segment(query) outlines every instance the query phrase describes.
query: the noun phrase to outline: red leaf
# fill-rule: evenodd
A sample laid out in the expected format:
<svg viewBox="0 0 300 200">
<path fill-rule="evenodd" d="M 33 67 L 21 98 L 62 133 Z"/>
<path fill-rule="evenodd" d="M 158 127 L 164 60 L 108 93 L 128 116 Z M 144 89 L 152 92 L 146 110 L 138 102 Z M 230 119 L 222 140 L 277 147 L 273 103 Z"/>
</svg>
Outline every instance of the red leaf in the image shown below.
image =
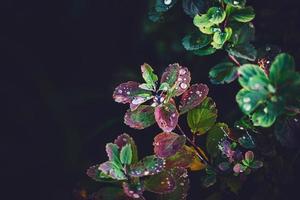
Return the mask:
<svg viewBox="0 0 300 200">
<path fill-rule="evenodd" d="M 182 104 L 179 107 L 180 113 L 182 114 L 192 109 L 200 104 L 207 96 L 209 89 L 206 84 L 194 84 L 182 95 L 180 104 Z"/>
<path fill-rule="evenodd" d="M 162 158 L 165 158 L 173 155 L 183 147 L 185 143 L 185 137 L 183 136 L 178 135 L 175 133 L 159 133 L 154 139 L 154 144 L 153 142 L 154 147 L 154 151 L 156 155 Z"/>
<path fill-rule="evenodd" d="M 190 85 L 191 78 L 189 70 L 186 68 L 181 66 L 177 63 L 173 64 L 170 64 L 168 68 L 167 67 L 165 71 L 163 74 L 161 79 L 161 83 L 165 82 L 168 83 L 172 88 L 176 83 L 176 91 L 175 95 L 177 96 L 181 96 L 180 95 L 187 90 Z"/>
<path fill-rule="evenodd" d="M 175 129 L 178 122 L 179 114 L 174 104 L 170 103 L 166 104 L 163 104 L 155 108 L 155 119 L 159 127 L 165 132 L 170 132 Z"/>
</svg>

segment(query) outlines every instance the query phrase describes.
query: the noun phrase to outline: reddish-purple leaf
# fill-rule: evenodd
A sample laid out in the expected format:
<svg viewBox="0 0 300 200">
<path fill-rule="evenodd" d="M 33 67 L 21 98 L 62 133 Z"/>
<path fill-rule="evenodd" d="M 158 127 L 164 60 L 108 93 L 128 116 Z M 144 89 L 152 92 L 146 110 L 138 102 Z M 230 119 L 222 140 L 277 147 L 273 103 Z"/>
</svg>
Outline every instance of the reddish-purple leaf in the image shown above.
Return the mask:
<svg viewBox="0 0 300 200">
<path fill-rule="evenodd" d="M 144 185 L 145 183 L 145 189 L 151 192 L 161 194 L 172 192 L 175 188 L 176 187 L 176 183 L 172 175 L 169 171 L 162 171 L 162 172 L 151 177 L 145 180 Z"/>
<path fill-rule="evenodd" d="M 242 172 L 243 172 L 242 167 L 242 165 L 238 163 L 239 164 L 237 164 L 233 167 L 233 171 L 238 174 Z"/>
<path fill-rule="evenodd" d="M 251 151 L 247 151 L 245 154 L 245 158 L 246 160 L 251 162 L 252 161 L 254 160 L 254 153 Z"/>
<path fill-rule="evenodd" d="M 142 105 L 137 108 L 137 109 L 133 111 L 129 109 L 126 113 L 124 117 L 124 123 L 132 128 L 139 129 L 143 129 L 148 127 L 154 124 L 155 122 L 154 112 L 154 108 L 151 106 L 146 105 Z"/>
<path fill-rule="evenodd" d="M 176 90 L 175 96 L 180 96 L 181 94 L 187 90 L 190 85 L 191 78 L 189 70 L 186 68 L 181 66 L 177 63 L 173 64 L 170 64 L 168 68 L 167 67 L 165 71 L 163 74 L 161 79 L 161 83 L 165 83 L 164 82 L 168 83 L 170 87 L 173 87 L 175 84 Z"/>
<path fill-rule="evenodd" d="M 169 132 L 171 133 L 161 133 L 157 135 L 154 139 L 154 144 L 153 142 L 154 147 L 154 151 L 156 155 L 162 158 L 165 158 L 173 155 L 183 147 L 185 143 L 185 137 L 183 136 L 181 136 L 175 133 Z"/>
<path fill-rule="evenodd" d="M 165 132 L 170 132 L 175 129 L 178 122 L 179 114 L 177 110 L 175 105 L 171 103 L 167 103 L 169 104 L 162 104 L 159 106 L 155 108 L 155 119 L 159 127 Z"/>
<path fill-rule="evenodd" d="M 143 195 L 144 189 L 144 188 L 140 182 L 141 181 L 137 181 L 132 183 L 125 182 L 124 181 L 122 185 L 124 193 L 129 197 L 135 199 L 144 199 Z"/>
<path fill-rule="evenodd" d="M 130 104 L 130 108 L 133 110 L 134 110 L 141 104 L 152 98 L 152 93 L 149 91 L 139 88 L 140 83 L 135 82 L 131 81 L 128 81 L 128 82 L 120 84 L 121 85 L 117 86 L 113 94 L 113 98 L 116 102 L 125 104 L 128 103 Z"/>
<path fill-rule="evenodd" d="M 181 114 L 185 113 L 197 106 L 206 98 L 208 93 L 209 89 L 206 84 L 193 84 L 188 90 L 184 92 L 181 98 L 181 100 L 179 108 Z"/>
<path fill-rule="evenodd" d="M 137 147 L 132 137 L 131 138 L 128 134 L 124 133 L 123 134 L 118 136 L 117 139 L 115 139 L 114 143 L 120 148 L 118 149 L 122 149 L 126 144 L 130 144 L 131 146 L 133 156 L 132 157 L 132 163 L 134 163 L 138 161 L 138 156 Z"/>
<path fill-rule="evenodd" d="M 166 159 L 166 168 L 169 169 L 176 167 L 188 168 L 192 163 L 194 159 L 195 156 L 193 152 L 188 150 L 187 148 L 182 148 L 173 155 L 167 158 Z"/>
<path fill-rule="evenodd" d="M 128 174 L 132 177 L 141 177 L 150 175 L 154 175 L 160 173 L 165 167 L 165 160 L 154 155 L 150 156 L 148 156 L 144 158 L 140 161 L 136 163 L 131 165 L 128 171 Z"/>
</svg>

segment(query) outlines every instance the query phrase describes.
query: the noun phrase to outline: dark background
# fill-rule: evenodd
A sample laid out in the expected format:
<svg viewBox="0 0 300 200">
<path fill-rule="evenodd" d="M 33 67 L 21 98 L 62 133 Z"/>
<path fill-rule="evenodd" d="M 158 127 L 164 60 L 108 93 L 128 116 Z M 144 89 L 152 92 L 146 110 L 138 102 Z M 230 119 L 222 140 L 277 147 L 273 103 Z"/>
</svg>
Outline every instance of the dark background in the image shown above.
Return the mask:
<svg viewBox="0 0 300 200">
<path fill-rule="evenodd" d="M 210 94 L 215 100 L 219 109 L 220 119 L 232 123 L 232 113 L 237 110 L 234 97 L 238 87 L 236 83 L 225 86 L 212 86 L 208 79 L 208 70 L 225 56 L 221 53 L 203 58 L 194 56 L 184 51 L 180 44 L 181 38 L 193 27 L 191 18 L 183 14 L 179 4 L 170 13 L 171 19 L 161 24 L 154 24 L 147 20 L 148 1 L 144 0 L 133 0 L 129 1 L 115 0 L 1 0 L 0 4 L 0 60 L 1 72 L 0 87 L 2 107 L 1 112 L 3 116 L 1 136 L 1 186 L 7 199 L 71 199 L 74 189 L 84 187 L 90 192 L 96 191 L 99 185 L 86 177 L 85 172 L 88 166 L 105 161 L 106 157 L 104 149 L 105 145 L 123 132 L 131 133 L 139 146 L 141 156 L 152 153 L 152 138 L 160 131 L 156 126 L 142 131 L 135 131 L 125 126 L 122 119 L 127 106 L 114 103 L 111 97 L 114 87 L 119 83 L 129 80 L 141 80 L 139 66 L 145 62 L 151 64 L 159 75 L 169 63 L 179 62 L 190 68 L 194 82 L 207 83 L 210 87 Z M 248 1 L 248 5 L 254 5 L 257 14 L 255 22 L 257 36 L 256 45 L 269 43 L 277 45 L 296 57 L 296 63 L 300 63 L 300 29 L 300 10 L 297 0 L 276 1 L 272 0 Z M 205 192 L 199 190 L 201 183 L 193 180 L 191 195 L 201 197 Z"/>
</svg>

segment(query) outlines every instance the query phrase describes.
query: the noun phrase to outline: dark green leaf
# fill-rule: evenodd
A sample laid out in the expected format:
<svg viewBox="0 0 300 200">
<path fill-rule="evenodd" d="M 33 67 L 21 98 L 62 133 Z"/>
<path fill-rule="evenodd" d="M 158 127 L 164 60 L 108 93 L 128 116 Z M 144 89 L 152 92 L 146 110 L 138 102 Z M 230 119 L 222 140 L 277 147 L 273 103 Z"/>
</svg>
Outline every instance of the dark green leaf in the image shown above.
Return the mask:
<svg viewBox="0 0 300 200">
<path fill-rule="evenodd" d="M 249 90 L 252 90 L 252 88 L 254 85 L 252 81 L 253 79 L 253 77 L 257 77 L 257 80 L 261 80 L 262 81 L 260 82 L 265 84 L 262 86 L 266 86 L 268 83 L 268 79 L 265 73 L 258 65 L 249 64 L 245 64 L 240 67 L 239 66 L 238 72 L 240 76 L 239 78 L 239 82 L 241 85 L 243 87 Z"/>
<path fill-rule="evenodd" d="M 243 89 L 242 89 L 237 93 L 236 98 L 236 100 L 239 106 L 243 113 L 248 114 L 252 113 L 258 106 L 266 100 L 267 96 L 267 94 L 255 91 Z"/>
<path fill-rule="evenodd" d="M 230 131 L 227 125 L 223 123 L 218 123 L 210 129 L 207 134 L 206 145 L 207 150 L 210 155 L 210 156 L 215 157 L 220 153 L 218 146 L 221 141 L 227 136 Z"/>
<path fill-rule="evenodd" d="M 209 73 L 209 77 L 212 83 L 215 84 L 219 84 L 230 83 L 236 79 L 237 77 L 237 66 L 231 62 L 223 62 L 225 63 L 221 63 L 212 68 Z"/>
<path fill-rule="evenodd" d="M 216 49 L 210 46 L 209 47 L 205 47 L 205 48 L 193 51 L 194 54 L 200 56 L 205 56 L 213 54 L 216 52 Z"/>
<path fill-rule="evenodd" d="M 245 7 L 247 8 L 236 9 L 232 14 L 231 12 L 231 17 L 240 22 L 246 23 L 244 22 L 249 22 L 254 19 L 255 15 L 254 11 L 252 7 Z"/>
<path fill-rule="evenodd" d="M 205 34 L 203 34 L 198 31 L 196 32 L 192 33 L 194 34 L 187 35 L 182 39 L 182 43 L 185 49 L 189 51 L 192 50 L 197 50 L 206 46 L 211 42 L 211 37 Z"/>
<path fill-rule="evenodd" d="M 249 43 L 243 43 L 245 44 L 240 44 L 236 46 L 232 47 L 228 49 L 227 50 L 229 54 L 235 57 L 245 59 L 251 61 L 256 61 L 257 51 L 253 45 Z"/>
<path fill-rule="evenodd" d="M 192 17 L 193 17 L 197 14 L 204 12 L 206 8 L 206 1 L 204 0 L 183 0 L 182 3 L 183 9 L 186 14 Z"/>
</svg>

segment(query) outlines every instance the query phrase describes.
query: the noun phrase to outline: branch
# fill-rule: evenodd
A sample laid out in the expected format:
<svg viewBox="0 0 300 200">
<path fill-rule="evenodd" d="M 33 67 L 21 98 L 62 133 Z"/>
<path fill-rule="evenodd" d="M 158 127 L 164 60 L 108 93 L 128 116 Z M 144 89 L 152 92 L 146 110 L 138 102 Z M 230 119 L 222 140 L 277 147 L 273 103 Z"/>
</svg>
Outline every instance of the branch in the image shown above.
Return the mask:
<svg viewBox="0 0 300 200">
<path fill-rule="evenodd" d="M 241 66 L 241 65 L 237 59 L 233 56 L 229 54 L 228 55 L 231 61 L 233 61 L 237 66 Z"/>
</svg>

